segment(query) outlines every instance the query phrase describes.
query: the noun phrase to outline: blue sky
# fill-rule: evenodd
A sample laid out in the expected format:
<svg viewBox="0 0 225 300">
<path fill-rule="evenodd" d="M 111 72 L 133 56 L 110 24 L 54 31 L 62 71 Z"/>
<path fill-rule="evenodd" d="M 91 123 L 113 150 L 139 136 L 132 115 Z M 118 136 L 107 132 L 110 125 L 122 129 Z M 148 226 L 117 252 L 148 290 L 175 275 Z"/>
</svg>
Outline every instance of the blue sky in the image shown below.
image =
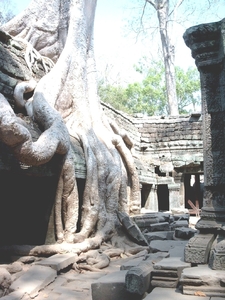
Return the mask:
<svg viewBox="0 0 225 300">
<path fill-rule="evenodd" d="M 95 22 L 95 53 L 98 71 L 100 75 L 105 74 L 111 82 L 129 82 L 138 79 L 133 67 L 143 56 L 152 57 L 157 51 L 157 47 L 156 42 L 146 38 L 143 43 L 140 39 L 136 40 L 131 34 L 127 36 L 127 32 L 125 29 L 126 20 L 129 19 L 130 14 L 130 10 L 135 1 L 129 0 L 98 0 Z M 190 49 L 188 49 L 184 43 L 182 36 L 185 30 L 184 26 L 176 28 L 177 42 L 177 46 L 176 64 L 184 68 L 191 66 L 195 66 L 193 58 L 191 56 Z M 223 5 L 221 10 L 219 10 L 220 15 L 216 20 L 215 13 L 213 14 L 210 20 L 210 10 L 207 18 L 207 22 L 211 22 L 221 20 L 225 15 L 225 6 Z M 31 0 L 10 0 L 17 5 L 17 12 L 19 12 L 25 8 Z M 188 4 L 193 1 L 188 0 Z M 192 23 L 191 23 L 188 27 L 192 26 Z M 201 23 L 205 21 L 204 19 Z"/>
</svg>

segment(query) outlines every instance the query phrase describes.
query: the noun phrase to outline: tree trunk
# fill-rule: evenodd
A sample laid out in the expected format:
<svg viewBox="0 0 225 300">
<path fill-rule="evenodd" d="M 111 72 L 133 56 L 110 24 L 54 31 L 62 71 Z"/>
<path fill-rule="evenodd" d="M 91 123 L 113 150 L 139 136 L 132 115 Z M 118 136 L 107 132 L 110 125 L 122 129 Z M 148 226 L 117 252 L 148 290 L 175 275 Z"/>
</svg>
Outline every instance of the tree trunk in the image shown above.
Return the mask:
<svg viewBox="0 0 225 300">
<path fill-rule="evenodd" d="M 175 59 L 175 46 L 171 42 L 171 38 L 173 33 L 168 30 L 169 5 L 169 0 L 157 0 L 155 1 L 147 0 L 156 10 L 159 23 L 159 27 L 162 47 L 163 56 L 164 60 L 165 71 L 166 91 L 169 111 L 169 115 L 179 115 L 176 88 L 175 67 L 174 63 Z"/>
<path fill-rule="evenodd" d="M 29 50 L 30 44 L 43 55 L 53 60 L 55 64 L 51 71 L 40 80 L 35 88 L 33 98 L 29 100 L 32 117 L 39 125 L 43 132 L 37 142 L 33 143 L 27 131 L 20 125 L 15 133 L 14 128 L 18 121 L 6 100 L 2 99 L 10 119 L 9 125 L 7 120 L 4 128 L 11 127 L 11 134 L 14 140 L 13 144 L 5 138 L 7 130 L 2 130 L 1 139 L 11 147 L 15 154 L 22 162 L 31 164 L 41 164 L 47 162 L 56 152 L 64 157 L 64 163 L 59 181 L 55 204 L 56 234 L 58 241 L 75 242 L 81 242 L 92 235 L 89 245 L 85 240 L 85 246 L 88 250 L 92 244 L 99 244 L 114 233 L 117 220 L 117 211 L 126 211 L 128 203 L 127 190 L 128 184 L 131 188 L 130 212 L 138 212 L 139 188 L 138 178 L 131 153 L 129 143 L 126 135 L 120 136 L 118 131 L 112 126 L 103 114 L 97 92 L 96 73 L 93 44 L 93 29 L 96 4 L 96 0 L 46 0 L 33 0 L 28 8 L 21 14 L 2 27 L 6 31 L 18 40 L 22 39 L 27 42 L 28 56 L 33 58 Z M 75 157 L 70 144 L 70 136 L 74 137 L 80 141 L 84 151 L 87 169 L 85 189 L 83 198 L 81 222 L 81 231 L 77 232 L 76 225 L 78 218 L 78 195 L 75 176 L 74 161 Z M 21 105 L 26 107 L 27 101 L 22 98 Z M 14 139 L 19 136 L 19 140 Z"/>
</svg>

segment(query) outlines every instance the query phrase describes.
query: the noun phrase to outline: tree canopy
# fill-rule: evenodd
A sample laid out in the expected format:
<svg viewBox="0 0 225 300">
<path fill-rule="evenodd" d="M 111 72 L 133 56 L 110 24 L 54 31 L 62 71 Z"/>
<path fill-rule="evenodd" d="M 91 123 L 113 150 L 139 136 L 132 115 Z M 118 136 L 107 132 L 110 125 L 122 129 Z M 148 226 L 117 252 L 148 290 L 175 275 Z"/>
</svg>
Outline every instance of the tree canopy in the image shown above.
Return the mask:
<svg viewBox="0 0 225 300">
<path fill-rule="evenodd" d="M 168 115 L 169 113 L 168 104 L 166 94 L 165 75 L 164 77 L 165 70 L 162 62 L 147 62 L 150 60 L 143 59 L 135 68 L 137 72 L 141 74 L 143 79 L 141 81 L 128 84 L 123 86 L 106 84 L 101 80 L 99 84 L 99 93 L 101 100 L 112 105 L 115 108 L 131 114 L 140 113 L 150 116 L 155 115 Z M 200 84 L 198 72 L 196 68 L 188 68 L 186 71 L 179 67 L 175 67 L 177 92 L 179 111 L 180 114 L 188 113 L 195 110 L 200 107 Z"/>
</svg>

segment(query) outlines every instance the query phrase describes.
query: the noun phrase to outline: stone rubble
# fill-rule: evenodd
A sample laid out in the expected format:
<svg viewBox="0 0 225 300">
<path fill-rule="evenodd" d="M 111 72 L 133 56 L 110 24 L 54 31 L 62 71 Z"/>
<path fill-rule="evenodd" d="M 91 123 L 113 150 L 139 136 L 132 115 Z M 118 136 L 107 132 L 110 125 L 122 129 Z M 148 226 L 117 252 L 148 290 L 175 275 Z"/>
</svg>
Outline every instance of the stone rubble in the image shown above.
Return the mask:
<svg viewBox="0 0 225 300">
<path fill-rule="evenodd" d="M 2 269 L 6 268 L 11 271 L 11 278 L 13 282 L 10 286 L 10 294 L 4 296 L 0 299 L 7 300 L 28 300 L 32 299 L 39 300 L 47 299 L 56 300 L 100 300 L 143 300 L 162 300 L 174 300 L 178 299 L 191 300 L 199 299 L 200 296 L 207 300 L 221 300 L 225 298 L 225 278 L 224 271 L 213 270 L 206 264 L 196 266 L 189 262 L 184 262 L 185 249 L 189 243 L 187 237 L 193 235 L 193 240 L 197 231 L 191 228 L 178 226 L 172 230 L 175 227 L 170 226 L 170 231 L 150 231 L 149 220 L 156 222 L 156 218 L 159 223 L 165 223 L 165 217 L 170 225 L 179 222 L 187 221 L 186 216 L 172 216 L 167 213 L 155 213 L 143 218 L 138 217 L 137 223 L 141 220 L 140 224 L 147 223 L 146 228 L 142 227 L 144 236 L 149 246 L 149 251 L 146 250 L 137 255 L 125 258 L 111 258 L 110 265 L 106 268 L 96 272 L 83 271 L 79 273 L 72 269 L 72 265 L 78 256 L 71 253 L 54 255 L 48 258 L 39 259 L 22 257 L 13 257 L 17 261 L 7 265 L 1 265 Z M 211 235 L 208 239 L 212 245 L 213 241 Z"/>
</svg>

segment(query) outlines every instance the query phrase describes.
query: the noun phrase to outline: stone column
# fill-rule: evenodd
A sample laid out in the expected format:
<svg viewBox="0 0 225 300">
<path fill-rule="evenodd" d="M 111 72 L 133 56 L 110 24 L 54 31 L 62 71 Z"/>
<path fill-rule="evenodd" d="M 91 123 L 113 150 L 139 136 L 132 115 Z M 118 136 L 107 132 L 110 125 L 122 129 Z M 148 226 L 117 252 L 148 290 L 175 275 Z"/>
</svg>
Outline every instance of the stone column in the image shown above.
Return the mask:
<svg viewBox="0 0 225 300">
<path fill-rule="evenodd" d="M 225 66 L 225 53 L 225 18 L 219 22 L 204 24 L 192 27 L 187 30 L 184 35 L 185 44 L 192 50 L 192 55 L 195 59 L 196 65 L 200 73 L 202 100 L 203 134 L 204 178 L 204 195 L 203 204 L 200 221 L 195 225 L 201 234 L 207 233 L 216 234 L 219 232 L 225 233 Z M 211 237 L 209 243 L 213 243 Z"/>
<path fill-rule="evenodd" d="M 171 210 L 175 208 L 180 208 L 180 184 L 178 183 L 171 183 L 173 184 L 168 184 L 169 194 L 169 210 Z"/>
</svg>

